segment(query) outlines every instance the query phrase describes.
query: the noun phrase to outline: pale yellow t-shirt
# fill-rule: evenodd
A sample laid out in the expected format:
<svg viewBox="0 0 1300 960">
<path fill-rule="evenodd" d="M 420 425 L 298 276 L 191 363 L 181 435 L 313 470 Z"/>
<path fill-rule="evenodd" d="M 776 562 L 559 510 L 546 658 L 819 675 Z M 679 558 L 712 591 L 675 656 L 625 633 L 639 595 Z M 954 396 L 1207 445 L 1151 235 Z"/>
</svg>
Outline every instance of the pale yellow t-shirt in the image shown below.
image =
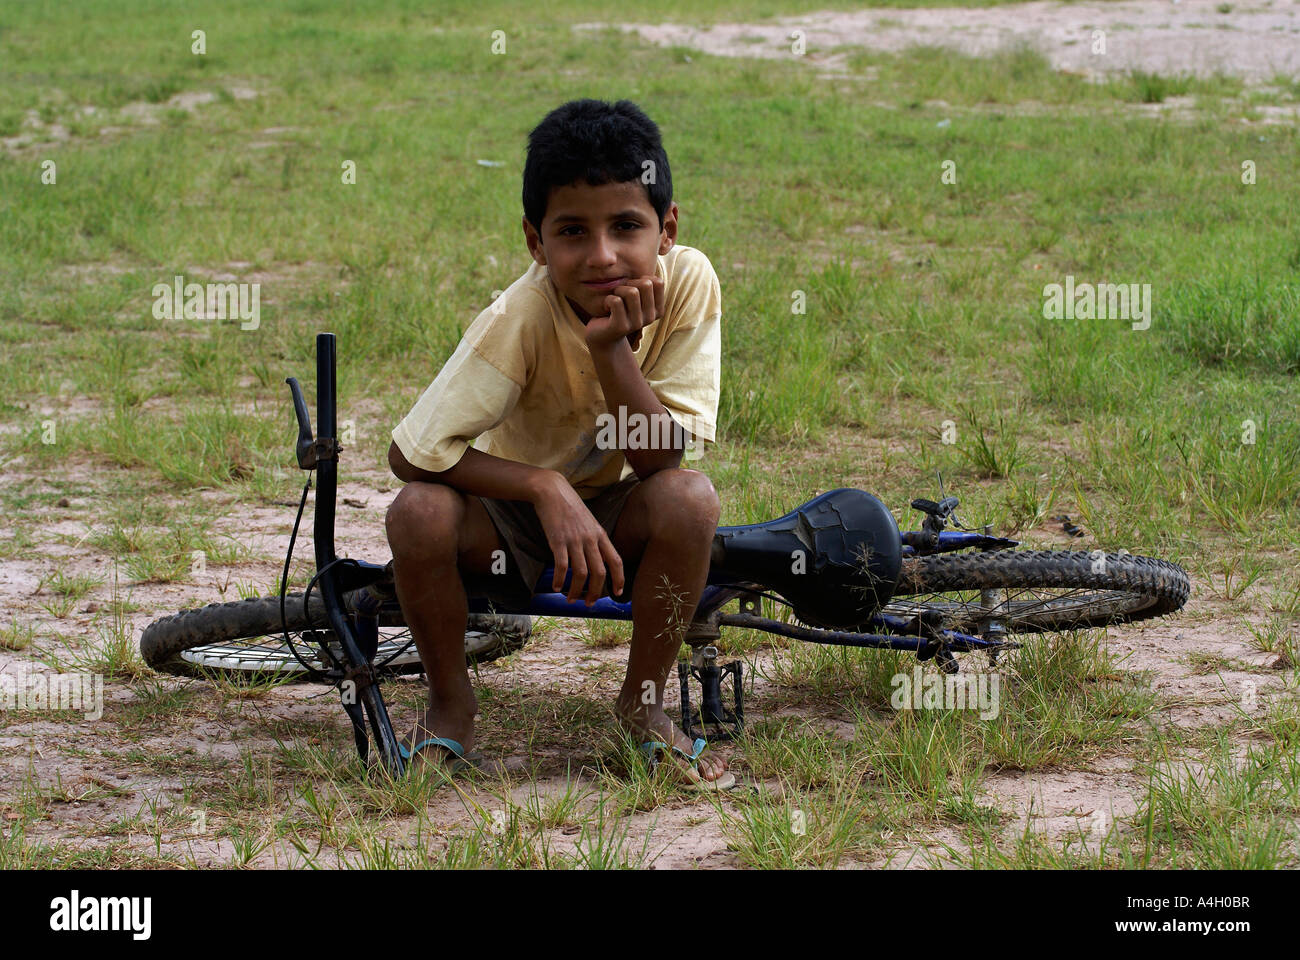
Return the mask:
<svg viewBox="0 0 1300 960">
<path fill-rule="evenodd" d="M 453 468 L 473 440 L 476 449 L 500 458 L 560 472 L 585 499 L 634 472 L 621 449 L 597 440 L 603 427 L 609 437 L 606 403 L 586 345 L 584 325 L 551 280 L 547 268 L 536 263 L 476 318 L 434 380 L 391 435 L 410 464 L 433 473 Z M 651 390 L 676 422 L 698 440 L 714 442 L 720 386 L 720 286 L 711 264 L 701 250 L 677 244 L 657 259 L 656 272 L 665 282 L 665 317 L 645 327 L 635 356 Z"/>
</svg>

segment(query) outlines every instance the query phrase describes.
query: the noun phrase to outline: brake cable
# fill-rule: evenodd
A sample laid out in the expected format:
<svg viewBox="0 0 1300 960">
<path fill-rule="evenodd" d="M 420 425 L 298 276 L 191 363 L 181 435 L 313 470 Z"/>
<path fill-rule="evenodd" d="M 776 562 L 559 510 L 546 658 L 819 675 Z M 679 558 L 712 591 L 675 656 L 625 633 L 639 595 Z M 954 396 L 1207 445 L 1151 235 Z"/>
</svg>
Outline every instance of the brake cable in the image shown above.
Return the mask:
<svg viewBox="0 0 1300 960">
<path fill-rule="evenodd" d="M 311 472 L 309 469 L 291 534 L 282 575 L 279 595 L 281 626 L 285 644 L 293 656 L 310 676 L 322 673 L 319 669 L 310 665 L 303 659 L 290 639 L 287 623 L 286 604 L 287 586 L 291 560 L 307 498 L 312 483 Z M 321 570 L 312 578 L 304 595 L 304 620 L 310 628 L 310 618 L 308 604 L 311 591 L 320 575 L 326 571 Z M 320 647 L 327 657 L 338 665 L 326 646 L 323 642 Z"/>
</svg>

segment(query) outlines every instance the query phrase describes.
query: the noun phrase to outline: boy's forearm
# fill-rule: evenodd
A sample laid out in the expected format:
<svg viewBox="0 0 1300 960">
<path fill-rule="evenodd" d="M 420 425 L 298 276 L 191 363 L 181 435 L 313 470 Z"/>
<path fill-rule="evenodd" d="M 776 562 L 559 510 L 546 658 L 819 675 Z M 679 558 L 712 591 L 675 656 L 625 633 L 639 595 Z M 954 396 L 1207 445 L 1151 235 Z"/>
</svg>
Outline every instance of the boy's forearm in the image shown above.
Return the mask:
<svg viewBox="0 0 1300 960">
<path fill-rule="evenodd" d="M 670 416 L 648 385 L 627 339 L 620 338 L 617 342 L 602 348 L 590 348 L 593 363 L 605 397 L 607 410 L 622 422 L 619 412 L 620 408 L 626 409 L 626 423 L 634 423 L 633 414 L 644 417 L 647 425 L 660 423 L 659 416 Z M 648 444 L 649 449 L 623 449 L 625 456 L 639 478 L 643 480 L 658 471 L 677 467 L 681 462 L 685 438 L 682 431 L 672 431 L 671 443 L 683 442 L 683 446 L 672 446 L 668 449 L 657 448 L 655 443 Z M 656 437 L 659 432 L 648 428 L 643 435 Z"/>
<path fill-rule="evenodd" d="M 494 499 L 525 501 L 536 504 L 547 492 L 557 479 L 564 480 L 556 471 L 536 467 L 496 457 L 470 447 L 453 467 L 445 471 L 431 472 L 414 467 L 406 461 L 394 444 L 390 451 L 390 464 L 396 477 L 407 482 L 415 480 L 446 484 L 464 493 Z"/>
</svg>

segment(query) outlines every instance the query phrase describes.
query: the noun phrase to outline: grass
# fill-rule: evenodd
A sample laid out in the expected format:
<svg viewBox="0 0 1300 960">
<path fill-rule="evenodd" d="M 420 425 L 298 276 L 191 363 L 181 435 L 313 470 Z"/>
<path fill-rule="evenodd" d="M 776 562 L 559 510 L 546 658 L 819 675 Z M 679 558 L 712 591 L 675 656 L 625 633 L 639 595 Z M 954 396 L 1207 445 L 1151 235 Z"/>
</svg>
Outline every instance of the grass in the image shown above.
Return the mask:
<svg viewBox="0 0 1300 960">
<path fill-rule="evenodd" d="M 401 804 L 413 820 L 414 836 L 380 835 L 374 824 L 373 813 L 387 809 L 369 802 L 358 809 L 346 783 L 300 784 L 297 794 L 309 816 L 291 827 L 273 832 L 272 840 L 287 836 L 290 844 L 312 864 L 326 844 L 357 851 L 344 864 L 369 869 L 447 868 L 456 869 L 582 868 L 587 869 L 634 868 L 651 863 L 651 831 L 634 840 L 627 820 L 618 813 L 619 800 L 567 782 L 562 791 L 543 799 L 534 788 L 520 805 L 509 799 L 513 784 L 507 779 L 494 786 L 481 804 L 456 782 L 439 776 L 396 783 L 381 774 L 374 786 L 360 785 L 371 801 L 380 794 L 417 801 Z M 467 819 L 458 830 L 433 829 L 426 807 L 432 796 L 450 788 L 460 797 Z M 561 850 L 557 840 L 572 836 Z"/>
<path fill-rule="evenodd" d="M 767 869 L 833 868 L 870 855 L 879 843 L 888 811 L 880 802 L 864 795 L 861 786 L 863 773 L 859 770 L 817 792 L 786 791 L 781 798 L 762 795 L 740 802 L 737 814 L 723 814 L 723 833 L 743 865 Z"/>
<path fill-rule="evenodd" d="M 968 408 L 960 411 L 967 430 L 961 431 L 971 438 L 957 448 L 977 477 L 987 479 L 1007 478 L 1013 475 L 1020 465 L 1020 441 L 1016 428 L 1000 413 L 981 417 L 975 410 Z"/>
<path fill-rule="evenodd" d="M 196 707 L 201 693 L 194 683 L 185 681 L 177 683 L 157 677 L 143 677 L 135 686 L 136 700 L 122 708 L 123 721 L 132 727 L 136 727 L 156 723 L 174 722 L 179 715 Z"/>
<path fill-rule="evenodd" d="M 1230 602 L 1238 599 L 1258 581 L 1264 573 L 1267 565 L 1267 560 L 1248 551 L 1238 556 L 1224 556 L 1201 564 L 1199 572 L 1207 586 L 1217 597 Z"/>
<path fill-rule="evenodd" d="M 1251 366 L 1280 373 L 1293 373 L 1300 369 L 1300 327 L 1294 320 L 1300 300 L 1300 288 L 1279 278 L 1270 281 L 1258 275 L 1226 274 L 1206 280 L 1194 280 L 1170 292 L 1170 320 L 1178 348 L 1211 369 L 1223 365 Z M 1300 247 L 1293 245 L 1288 259 L 1300 263 Z"/>
<path fill-rule="evenodd" d="M 1179 760 L 1168 754 L 1148 768 L 1144 792 L 1133 815 L 1116 820 L 1081 819 L 1078 834 L 1057 840 L 1035 833 L 1029 821 L 1011 835 L 987 825 L 968 831 L 965 851 L 944 845 L 952 861 L 968 867 L 1006 869 L 1136 869 L 1147 868 L 1219 870 L 1274 869 L 1293 863 L 1298 836 L 1294 817 L 1300 809 L 1300 769 L 1293 750 L 1281 745 L 1249 749 L 1243 758 L 1228 737 L 1221 736 L 1197 760 Z M 1175 745 L 1164 739 L 1155 741 L 1166 747 Z"/>
<path fill-rule="evenodd" d="M 1294 623 L 1285 618 L 1274 616 L 1265 624 L 1258 626 L 1251 624 L 1247 625 L 1252 645 L 1262 652 L 1277 654 L 1279 658 L 1277 662 L 1278 667 L 1295 666 L 1299 655 L 1297 651 L 1297 636 Z"/>
<path fill-rule="evenodd" d="M 1166 763 L 1150 768 L 1147 793 L 1134 820 L 1145 824 L 1149 853 L 1169 859 L 1171 867 L 1201 869 L 1275 869 L 1292 861 L 1296 839 L 1295 815 L 1300 811 L 1300 766 L 1292 750 L 1281 748 L 1249 749 L 1244 757 L 1237 756 L 1235 746 L 1225 739 L 1216 744 L 1201 763 Z"/>
<path fill-rule="evenodd" d="M 107 679 L 134 679 L 147 676 L 150 671 L 138 653 L 135 629 L 128 615 L 131 606 L 129 596 L 123 597 L 119 591 L 119 583 L 114 579 L 111 599 L 106 609 L 95 614 L 93 621 L 94 637 L 81 642 L 62 636 L 56 638 L 63 652 L 43 651 L 37 657 L 59 672 L 78 672 L 102 676 Z"/>
<path fill-rule="evenodd" d="M 539 829 L 551 829 L 571 826 L 577 823 L 585 801 L 589 798 L 591 791 L 582 787 L 566 777 L 562 790 L 547 796 L 541 795 L 534 785 L 521 806 L 521 815 L 527 824 Z"/>
<path fill-rule="evenodd" d="M 367 0 L 349 11 L 228 4 L 221 42 L 195 58 L 183 6 L 163 1 L 128 30 L 82 2 L 58 23 L 38 23 L 20 6 L 0 14 L 0 136 L 18 133 L 29 110 L 71 132 L 61 144 L 0 153 L 0 375 L 0 496 L 17 523 L 0 537 L 0 558 L 42 583 L 0 626 L 0 648 L 104 677 L 121 692 L 105 719 L 128 743 L 118 761 L 138 777 L 185 778 L 236 868 L 293 856 L 318 866 L 599 867 L 653 864 L 673 835 L 648 824 L 683 803 L 747 866 L 853 866 L 894 856 L 908 837 L 957 830 L 967 841 L 948 855 L 972 866 L 1294 866 L 1293 818 L 1294 687 L 1300 451 L 1297 298 L 1299 184 L 1282 174 L 1299 146 L 1295 126 L 1239 123 L 1245 109 L 1294 103 L 1300 89 L 1289 76 L 1260 91 L 1231 78 L 1131 73 L 1090 84 L 1024 48 L 981 59 L 929 48 L 849 55 L 846 70 L 872 83 L 869 103 L 793 62 L 729 59 L 652 46 L 616 31 L 592 40 L 569 30 L 579 4 L 446 3 L 436 10 Z M 892 679 L 915 665 L 903 655 L 806 645 L 727 627 L 718 646 L 748 661 L 750 726 L 732 761 L 764 790 L 713 802 L 687 794 L 610 739 L 606 700 L 590 690 L 526 685 L 506 664 L 481 670 L 482 750 L 525 749 L 550 791 L 505 782 L 392 782 L 360 770 L 343 726 L 305 734 L 266 718 L 286 694 L 275 682 L 182 684 L 152 676 L 136 656 L 138 596 L 177 583 L 179 607 L 212 581 L 227 600 L 263 591 L 279 570 L 242 532 L 249 510 L 298 499 L 284 376 L 315 392 L 312 334 L 326 328 L 339 335 L 341 415 L 356 427 L 342 464 L 348 477 L 386 477 L 387 436 L 487 302 L 531 263 L 518 234 L 518 178 L 527 131 L 557 103 L 583 94 L 637 100 L 661 124 L 683 210 L 681 239 L 710 256 L 725 297 L 719 439 L 702 460 L 732 524 L 768 520 L 833 485 L 877 493 L 901 519 L 912 496 L 960 495 L 963 519 L 1039 543 L 1062 512 L 1085 529 L 1071 549 L 1123 549 L 1181 560 L 1195 577 L 1194 616 L 1239 618 L 1242 640 L 1280 658 L 1260 711 L 1232 729 L 1255 753 L 1163 740 L 1150 678 L 1110 654 L 1103 635 L 1040 639 L 998 662 L 963 661 L 1000 679 L 999 715 L 892 709 Z M 1100 836 L 1045 838 L 1011 820 L 981 789 L 996 771 L 1076 771 L 1117 752 L 1152 763 L 1139 816 Z M 60 802 L 31 794 L 0 838 L 0 865 L 174 866 L 166 844 L 189 830 L 178 808 L 140 814 L 150 847 L 44 845 L 24 829 Z M 150 289 L 177 274 L 261 279 L 261 326 L 156 319 Z M 1043 288 L 1065 280 L 1152 284 L 1153 321 L 1047 319 Z M 182 747 L 161 754 L 137 743 L 166 723 L 218 722 L 276 738 L 229 761 Z M 759 18 L 752 2 L 665 3 L 655 15 L 700 23 Z M 590 621 L 580 633 L 593 659 L 626 646 L 629 625 Z M 42 619 L 70 621 L 89 599 L 100 604 L 83 639 L 49 642 Z M 115 562 L 122 587 L 66 563 L 67 553 Z M 510 55 L 487 54 L 482 36 L 511 23 Z M 59 162 L 56 186 L 31 173 L 46 152 Z M 168 102 L 179 93 L 216 95 L 189 113 Z M 1203 658 L 1179 665 L 1209 675 L 1236 664 Z M 781 14 L 857 4 L 799 0 Z M 409 709 L 420 694 L 392 685 L 395 708 Z M 357 184 L 340 183 L 341 159 L 357 162 Z M 583 680 L 596 687 L 618 679 L 594 669 Z M 130 117 L 153 108 L 157 126 Z M 1248 158 L 1259 181 L 1240 181 Z"/>
<path fill-rule="evenodd" d="M 1163 103 L 1168 97 L 1185 95 L 1193 88 L 1194 80 L 1191 76 L 1168 76 L 1133 69 L 1128 75 L 1129 89 L 1127 98 L 1139 103 Z"/>
<path fill-rule="evenodd" d="M 179 513 L 163 505 L 141 500 L 128 499 L 119 502 L 118 507 L 103 525 L 89 535 L 92 544 L 120 559 L 123 571 L 135 582 L 165 582 L 194 579 L 205 574 L 209 565 L 229 565 L 252 559 L 252 552 L 234 536 L 214 533 L 212 511 L 202 514 L 192 507 Z"/>
<path fill-rule="evenodd" d="M 40 589 L 48 587 L 54 597 L 41 605 L 53 616 L 60 619 L 66 616 L 76 602 L 88 595 L 92 589 L 102 581 L 101 577 L 84 574 L 69 576 L 62 571 L 55 571 L 43 579 L 40 585 Z"/>
<path fill-rule="evenodd" d="M 626 645 L 631 641 L 632 627 L 630 622 L 591 619 L 586 622 L 586 629 L 583 636 L 584 642 L 597 649 L 610 648 Z"/>
<path fill-rule="evenodd" d="M 19 623 L 15 617 L 11 617 L 10 622 L 0 630 L 0 648 L 16 651 L 21 651 L 30 645 L 36 636 L 36 629 L 29 623 Z"/>
</svg>

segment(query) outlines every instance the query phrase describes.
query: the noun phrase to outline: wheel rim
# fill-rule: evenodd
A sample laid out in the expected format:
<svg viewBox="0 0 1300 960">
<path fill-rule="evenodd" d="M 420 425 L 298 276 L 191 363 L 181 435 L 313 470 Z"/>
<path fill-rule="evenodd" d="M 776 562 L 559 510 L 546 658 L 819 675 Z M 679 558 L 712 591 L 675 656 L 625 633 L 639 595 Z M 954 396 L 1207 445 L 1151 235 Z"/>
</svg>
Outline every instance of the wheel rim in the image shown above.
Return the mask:
<svg viewBox="0 0 1300 960">
<path fill-rule="evenodd" d="M 1118 621 L 1151 605 L 1154 599 L 1141 593 L 1121 590 L 1099 590 L 1091 588 L 1024 587 L 1020 588 L 994 588 L 991 592 L 998 596 L 992 607 L 987 606 L 978 590 L 896 597 L 884 608 L 883 613 L 901 617 L 914 617 L 924 609 L 937 610 L 943 615 L 946 627 L 964 632 L 972 632 L 989 619 L 1000 621 L 1010 632 L 1067 629 L 1082 622 L 1096 626 Z"/>
<path fill-rule="evenodd" d="M 241 639 L 192 647 L 180 653 L 180 660 L 196 668 L 247 673 L 277 673 L 302 674 L 308 672 L 293 651 L 315 671 L 327 670 L 320 647 L 320 639 L 324 638 L 340 657 L 341 652 L 331 633 L 320 631 L 290 631 L 288 644 L 283 634 Z M 420 660 L 408 628 L 381 628 L 379 646 L 373 663 L 378 670 L 394 670 L 419 664 Z"/>
</svg>

